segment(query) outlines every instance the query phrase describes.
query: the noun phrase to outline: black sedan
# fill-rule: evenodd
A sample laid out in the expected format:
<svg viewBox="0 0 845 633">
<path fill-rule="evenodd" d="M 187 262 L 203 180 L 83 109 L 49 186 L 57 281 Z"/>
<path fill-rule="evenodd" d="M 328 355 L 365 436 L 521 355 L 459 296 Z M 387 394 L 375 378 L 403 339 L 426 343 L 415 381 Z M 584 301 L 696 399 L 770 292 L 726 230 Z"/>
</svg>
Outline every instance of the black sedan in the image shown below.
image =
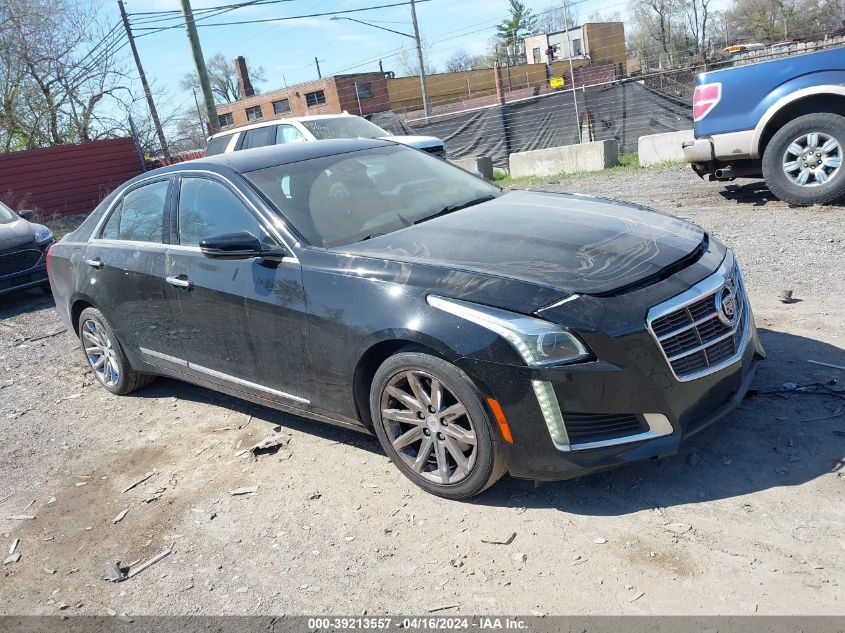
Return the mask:
<svg viewBox="0 0 845 633">
<path fill-rule="evenodd" d="M 50 276 L 59 313 L 81 340 L 90 367 L 104 387 L 115 394 L 127 394 L 158 375 L 171 376 L 307 417 L 375 433 L 392 461 L 418 486 L 446 498 L 468 498 L 492 485 L 504 473 L 535 480 L 567 478 L 637 460 L 676 454 L 682 439 L 728 414 L 744 396 L 762 352 L 734 253 L 694 225 L 633 205 L 575 195 L 501 190 L 471 174 L 411 148 L 379 140 L 340 140 L 249 150 L 171 166 L 139 176 L 110 194 L 78 230 L 67 236 L 51 250 Z"/>
<path fill-rule="evenodd" d="M 30 222 L 34 215 L 33 211 L 21 211 L 17 213 L 4 204 L 0 202 L 0 295 L 14 291 L 34 287 L 41 287 L 49 291 L 49 285 L 46 269 L 46 257 L 48 249 L 53 243 L 53 234 L 48 227 Z"/>
</svg>

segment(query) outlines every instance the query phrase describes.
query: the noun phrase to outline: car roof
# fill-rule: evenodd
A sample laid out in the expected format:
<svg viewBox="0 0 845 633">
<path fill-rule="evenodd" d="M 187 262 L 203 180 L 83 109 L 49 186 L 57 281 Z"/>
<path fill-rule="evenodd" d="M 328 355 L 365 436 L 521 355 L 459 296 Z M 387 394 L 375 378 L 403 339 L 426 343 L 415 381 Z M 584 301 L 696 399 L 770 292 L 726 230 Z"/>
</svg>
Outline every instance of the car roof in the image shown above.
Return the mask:
<svg viewBox="0 0 845 633">
<path fill-rule="evenodd" d="M 356 115 L 352 115 L 347 112 L 339 114 L 333 114 L 313 115 L 298 117 L 282 117 L 258 122 L 236 127 L 231 129 L 219 132 L 209 137 L 209 141 L 217 138 L 234 134 L 239 132 L 275 125 L 293 122 L 303 122 L 328 119 L 352 117 L 361 118 Z"/>
<path fill-rule="evenodd" d="M 243 173 L 274 166 L 373 148 L 400 145 L 395 142 L 377 139 L 334 139 L 307 143 L 293 143 L 268 146 L 217 155 L 183 162 L 154 170 L 143 175 L 148 176 L 154 173 L 165 173 L 205 169 L 221 172 L 226 171 Z"/>
</svg>

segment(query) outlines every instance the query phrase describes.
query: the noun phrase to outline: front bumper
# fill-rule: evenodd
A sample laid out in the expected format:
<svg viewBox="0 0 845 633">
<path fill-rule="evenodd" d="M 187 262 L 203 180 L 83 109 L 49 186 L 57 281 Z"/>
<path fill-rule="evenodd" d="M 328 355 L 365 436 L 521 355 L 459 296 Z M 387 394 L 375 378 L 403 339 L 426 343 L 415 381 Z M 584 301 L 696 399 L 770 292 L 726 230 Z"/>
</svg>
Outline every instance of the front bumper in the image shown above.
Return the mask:
<svg viewBox="0 0 845 633">
<path fill-rule="evenodd" d="M 479 377 L 480 387 L 495 397 L 502 406 L 514 441 L 506 446 L 509 470 L 514 477 L 542 480 L 567 479 L 641 460 L 677 454 L 685 438 L 728 416 L 744 397 L 752 381 L 757 361 L 764 357 L 749 304 L 745 298 L 745 316 L 736 329 L 736 351 L 729 361 L 714 364 L 711 371 L 698 371 L 688 377 L 677 376 L 654 336 L 643 326 L 619 336 L 609 336 L 597 333 L 587 342 L 596 352 L 599 360 L 590 363 L 535 369 L 465 359 L 463 368 L 470 375 Z M 622 424 L 625 419 L 639 421 L 640 427 L 593 441 L 572 434 L 571 424 L 582 434 L 595 419 L 600 424 Z M 734 269 L 730 253 L 717 271 L 697 285 L 706 285 L 715 276 Z M 558 416 L 568 431 L 555 433 L 554 416 Z M 539 383 L 547 385 L 553 394 L 546 398 L 535 387 Z M 627 297 L 628 302 L 637 303 L 635 298 Z"/>
<path fill-rule="evenodd" d="M 23 270 L 4 275 L 0 275 L 0 295 L 33 287 L 43 286 L 49 283 L 46 264 L 46 249 L 41 247 L 34 247 L 28 250 L 35 251 L 36 249 L 42 251 L 41 255 L 36 264 Z M 1 258 L 7 253 L 0 253 Z"/>
</svg>

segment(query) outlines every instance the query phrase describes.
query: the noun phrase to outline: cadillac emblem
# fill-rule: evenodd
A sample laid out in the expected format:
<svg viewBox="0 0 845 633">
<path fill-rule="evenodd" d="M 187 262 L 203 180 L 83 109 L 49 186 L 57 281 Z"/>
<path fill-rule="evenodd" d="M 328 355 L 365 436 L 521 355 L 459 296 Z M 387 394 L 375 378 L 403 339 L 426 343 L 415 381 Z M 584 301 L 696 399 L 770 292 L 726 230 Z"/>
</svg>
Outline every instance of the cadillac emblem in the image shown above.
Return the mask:
<svg viewBox="0 0 845 633">
<path fill-rule="evenodd" d="M 732 328 L 734 326 L 737 314 L 737 299 L 734 287 L 726 283 L 718 297 L 717 307 L 719 320 L 725 325 Z"/>
</svg>

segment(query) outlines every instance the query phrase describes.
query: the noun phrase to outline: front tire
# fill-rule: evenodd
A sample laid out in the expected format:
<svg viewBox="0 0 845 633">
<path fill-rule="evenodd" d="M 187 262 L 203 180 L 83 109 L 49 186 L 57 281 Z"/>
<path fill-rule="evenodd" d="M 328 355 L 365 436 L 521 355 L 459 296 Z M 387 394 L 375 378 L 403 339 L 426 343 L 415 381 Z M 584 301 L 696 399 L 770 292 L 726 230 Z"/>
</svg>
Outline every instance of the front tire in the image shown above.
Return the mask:
<svg viewBox="0 0 845 633">
<path fill-rule="evenodd" d="M 132 370 L 120 344 L 107 320 L 97 308 L 89 307 L 82 311 L 79 320 L 79 329 L 78 333 L 88 364 L 94 375 L 103 387 L 117 395 L 125 395 L 150 383 L 155 378 Z"/>
<path fill-rule="evenodd" d="M 427 492 L 450 499 L 459 500 L 471 498 L 495 483 L 507 469 L 500 438 L 494 432 L 490 416 L 480 394 L 467 375 L 452 364 L 429 354 L 418 352 L 401 352 L 387 359 L 377 371 L 371 387 L 370 404 L 375 431 L 384 450 L 404 475 Z"/>
<path fill-rule="evenodd" d="M 783 201 L 797 205 L 828 204 L 845 197 L 845 171 L 842 167 L 843 154 L 845 150 L 845 117 L 829 113 L 815 113 L 798 117 L 785 125 L 776 132 L 766 147 L 762 163 L 764 179 L 773 194 Z"/>
</svg>

